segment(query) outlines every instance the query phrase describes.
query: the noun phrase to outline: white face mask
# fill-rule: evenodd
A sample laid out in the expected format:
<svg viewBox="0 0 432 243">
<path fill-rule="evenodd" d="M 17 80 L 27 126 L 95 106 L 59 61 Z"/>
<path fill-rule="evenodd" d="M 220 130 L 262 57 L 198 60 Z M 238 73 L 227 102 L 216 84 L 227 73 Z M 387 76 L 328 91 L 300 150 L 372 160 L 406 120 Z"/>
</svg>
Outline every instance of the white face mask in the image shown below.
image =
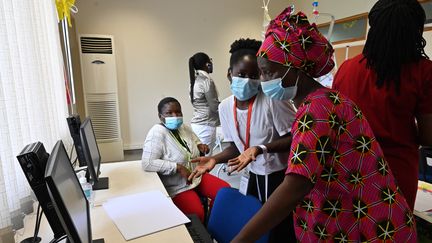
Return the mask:
<svg viewBox="0 0 432 243">
<path fill-rule="evenodd" d="M 293 86 L 288 87 L 284 88 L 282 85 L 282 81 L 290 70 L 290 67 L 285 74 L 280 78 L 275 79 L 264 82 L 261 82 L 261 86 L 264 94 L 272 98 L 272 99 L 281 100 L 290 100 L 294 99 L 297 93 L 298 86 L 297 86 L 299 78 L 298 74 L 297 79 L 295 85 Z"/>
</svg>

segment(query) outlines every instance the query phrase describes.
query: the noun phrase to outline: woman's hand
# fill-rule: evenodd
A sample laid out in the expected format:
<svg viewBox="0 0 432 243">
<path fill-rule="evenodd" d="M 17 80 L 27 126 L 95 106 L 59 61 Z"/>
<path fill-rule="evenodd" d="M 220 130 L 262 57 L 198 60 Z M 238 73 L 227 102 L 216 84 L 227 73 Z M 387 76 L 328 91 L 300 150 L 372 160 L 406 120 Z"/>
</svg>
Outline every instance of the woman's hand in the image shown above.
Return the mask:
<svg viewBox="0 0 432 243">
<path fill-rule="evenodd" d="M 198 163 L 195 168 L 193 172 L 190 175 L 188 179 L 191 181 L 196 178 L 197 178 L 210 171 L 214 168 L 216 164 L 216 160 L 214 158 L 210 157 L 198 157 L 200 158 L 193 159 L 192 158 L 191 163 Z"/>
<path fill-rule="evenodd" d="M 254 146 L 249 148 L 242 153 L 237 157 L 233 159 L 228 160 L 229 172 L 237 171 L 238 172 L 245 168 L 250 162 L 255 161 L 257 156 L 262 153 L 262 149 L 258 146 Z"/>
<path fill-rule="evenodd" d="M 188 179 L 191 174 L 190 170 L 188 169 L 184 166 L 180 164 L 177 164 L 177 173 L 179 173 L 182 177 L 186 179 L 188 184 L 190 184 L 191 181 L 189 180 Z"/>
<path fill-rule="evenodd" d="M 209 149 L 208 145 L 204 144 L 198 144 L 197 146 L 199 151 L 201 152 L 199 153 L 205 154 L 209 153 L 210 149 Z"/>
</svg>

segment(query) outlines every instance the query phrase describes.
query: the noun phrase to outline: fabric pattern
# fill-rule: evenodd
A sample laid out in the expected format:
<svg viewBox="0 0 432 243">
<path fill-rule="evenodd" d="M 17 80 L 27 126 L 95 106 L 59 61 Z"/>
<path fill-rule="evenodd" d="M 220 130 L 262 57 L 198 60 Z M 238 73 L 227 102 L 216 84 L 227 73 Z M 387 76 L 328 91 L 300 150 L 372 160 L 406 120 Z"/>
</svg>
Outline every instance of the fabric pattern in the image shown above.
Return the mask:
<svg viewBox="0 0 432 243">
<path fill-rule="evenodd" d="M 342 242 L 416 242 L 416 233 L 413 215 L 398 187 L 381 149 L 360 109 L 351 101 L 336 91 L 323 88 L 311 93 L 299 108 L 292 130 L 293 138 L 287 174 L 294 173 L 308 178 L 315 185 L 311 191 L 297 207 L 294 216 L 294 221 L 297 239 L 301 242 L 333 241 Z"/>
<path fill-rule="evenodd" d="M 278 16 L 271 22 L 267 30 L 265 39 L 262 44 L 256 56 L 264 57 L 269 60 L 283 65 L 300 69 L 312 77 L 319 77 L 325 75 L 333 69 L 334 65 L 332 58 L 334 50 L 331 45 L 323 35 L 318 30 L 315 24 L 310 24 L 305 14 L 301 12 L 293 15 L 291 7 L 288 7 Z"/>
</svg>

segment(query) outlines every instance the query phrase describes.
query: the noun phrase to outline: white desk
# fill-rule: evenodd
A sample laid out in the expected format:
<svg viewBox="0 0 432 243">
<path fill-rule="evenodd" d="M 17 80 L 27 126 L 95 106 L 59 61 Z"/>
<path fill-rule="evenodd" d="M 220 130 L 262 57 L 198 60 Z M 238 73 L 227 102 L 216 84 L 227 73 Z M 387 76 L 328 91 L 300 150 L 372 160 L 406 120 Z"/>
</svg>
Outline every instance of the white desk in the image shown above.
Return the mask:
<svg viewBox="0 0 432 243">
<path fill-rule="evenodd" d="M 416 210 L 416 207 L 414 207 L 414 215 L 415 215 L 421 218 L 430 223 L 432 223 L 432 213 L 431 211 L 425 212 L 423 212 Z M 431 192 L 430 196 L 425 197 L 420 199 L 418 195 L 417 196 L 416 200 L 427 200 L 427 203 L 429 203 L 429 205 L 432 205 L 432 194 Z M 422 184 L 425 185 L 429 185 L 429 187 L 432 187 L 432 185 L 429 183 L 421 181 L 419 181 L 419 188 Z M 422 189 L 418 189 L 419 191 Z M 432 206 L 431 207 L 432 209 Z"/>
<path fill-rule="evenodd" d="M 167 192 L 164 187 L 157 174 L 143 171 L 141 167 L 141 161 L 132 161 L 128 162 L 122 162 L 101 164 L 101 177 L 109 177 L 109 190 L 103 190 L 95 191 L 95 207 L 91 209 L 91 223 L 93 239 L 104 238 L 106 243 L 117 243 L 126 242 L 131 243 L 152 242 L 180 242 L 193 242 L 185 226 L 183 225 L 142 237 L 129 241 L 125 241 L 123 237 L 113 222 L 106 213 L 101 204 L 105 201 L 110 198 L 147 191 L 152 190 L 159 190 L 168 196 Z M 23 231 L 16 234 L 15 239 L 18 242 L 27 237 L 32 236 L 34 227 L 35 217 L 30 217 L 25 222 L 25 227 Z M 43 239 L 42 242 L 49 242 L 53 235 L 50 227 L 45 218 L 42 219 L 39 235 Z M 145 220 L 153 220 L 151 219 L 142 219 Z"/>
</svg>

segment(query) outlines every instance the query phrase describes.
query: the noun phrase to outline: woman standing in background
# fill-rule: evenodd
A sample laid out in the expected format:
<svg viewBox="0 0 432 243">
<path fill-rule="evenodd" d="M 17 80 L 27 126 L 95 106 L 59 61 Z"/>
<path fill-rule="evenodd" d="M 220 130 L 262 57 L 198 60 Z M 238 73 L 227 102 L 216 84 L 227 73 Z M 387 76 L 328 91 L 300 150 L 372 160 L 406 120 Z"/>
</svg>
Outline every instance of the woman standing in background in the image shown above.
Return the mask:
<svg viewBox="0 0 432 243">
<path fill-rule="evenodd" d="M 189 60 L 190 88 L 190 97 L 194 110 L 191 125 L 193 131 L 198 136 L 202 143 L 209 146 L 210 150 L 214 147 L 216 136 L 216 126 L 220 125 L 218 110 L 219 103 L 216 87 L 212 79 L 209 75 L 213 70 L 213 65 L 211 60 L 207 54 L 200 52 L 193 55 Z"/>
<path fill-rule="evenodd" d="M 411 209 L 413 209 L 417 191 L 419 164 L 418 145 L 432 146 L 432 63 L 424 52 L 426 41 L 422 36 L 425 20 L 425 13 L 420 4 L 415 0 L 380 0 L 374 5 L 369 14 L 369 21 L 370 27 L 363 53 L 343 63 L 336 74 L 333 84 L 333 88 L 346 95 L 356 103 L 365 114 L 383 150 L 386 159 Z"/>
</svg>

